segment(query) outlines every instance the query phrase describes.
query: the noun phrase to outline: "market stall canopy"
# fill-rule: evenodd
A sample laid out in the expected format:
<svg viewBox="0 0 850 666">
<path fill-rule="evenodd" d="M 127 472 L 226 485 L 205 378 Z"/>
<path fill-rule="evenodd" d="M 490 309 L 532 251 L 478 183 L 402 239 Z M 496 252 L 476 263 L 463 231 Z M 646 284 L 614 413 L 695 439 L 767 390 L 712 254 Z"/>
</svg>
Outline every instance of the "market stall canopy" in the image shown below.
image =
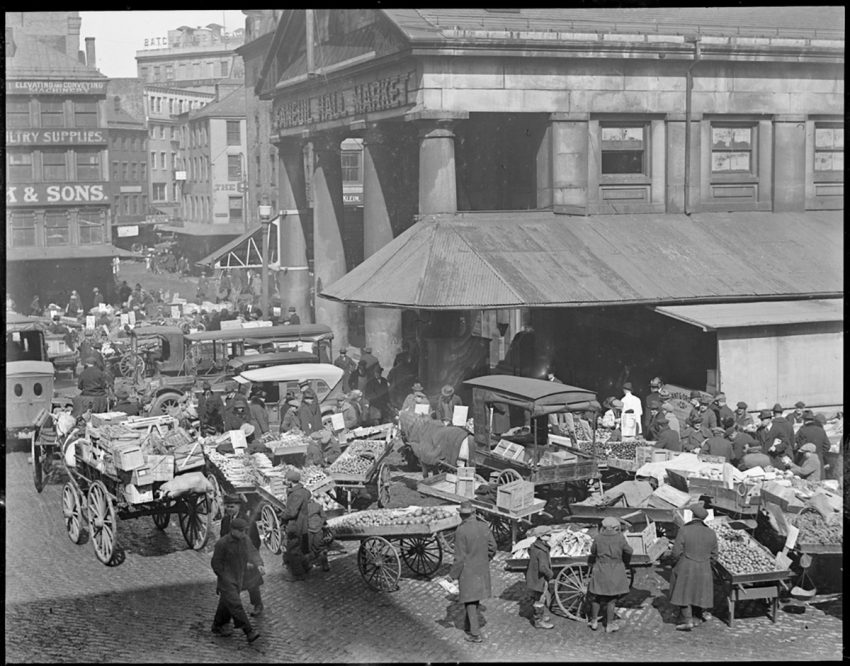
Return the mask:
<svg viewBox="0 0 850 666">
<path fill-rule="evenodd" d="M 655 312 L 700 327 L 705 331 L 727 328 L 844 321 L 843 299 L 814 299 L 799 301 L 766 301 L 751 303 L 727 303 L 655 307 Z"/>
<path fill-rule="evenodd" d="M 576 216 L 557 215 L 547 211 L 508 211 L 428 215 L 391 241 L 342 278 L 325 288 L 319 296 L 330 300 L 374 306 L 432 309 L 489 309 L 523 307 L 585 306 L 843 297 L 843 211 L 763 212 Z"/>
<path fill-rule="evenodd" d="M 197 264 L 222 268 L 262 268 L 263 262 L 262 252 L 263 238 L 263 225 L 255 225 L 243 234 L 196 262 Z M 275 217 L 270 223 L 269 232 L 269 266 L 277 265 L 278 259 L 278 245 L 277 238 L 279 217 Z"/>
<path fill-rule="evenodd" d="M 65 260 L 109 258 L 113 257 L 126 258 L 137 257 L 137 254 L 109 244 L 100 244 L 96 245 L 56 246 L 45 247 L 41 246 L 15 248 L 6 253 L 6 261 L 49 260 L 60 261 Z"/>
<path fill-rule="evenodd" d="M 539 416 L 567 409 L 571 411 L 596 410 L 600 408 L 593 391 L 551 381 L 508 375 L 490 375 L 468 380 L 463 383 L 478 390 L 477 394 L 486 404 L 491 403 L 509 404 L 531 412 L 532 416 Z"/>
<path fill-rule="evenodd" d="M 186 335 L 187 340 L 194 341 L 249 339 L 264 339 L 279 338 L 287 340 L 306 339 L 316 336 L 332 335 L 332 330 L 328 326 L 321 324 L 302 324 L 298 325 L 285 325 L 250 328 L 240 328 L 199 332 Z"/>
<path fill-rule="evenodd" d="M 224 224 L 189 224 L 181 226 L 166 224 L 158 225 L 157 230 L 167 231 L 182 235 L 195 236 L 214 236 L 241 235 L 245 230 L 245 226 L 240 223 L 228 223 Z"/>
</svg>

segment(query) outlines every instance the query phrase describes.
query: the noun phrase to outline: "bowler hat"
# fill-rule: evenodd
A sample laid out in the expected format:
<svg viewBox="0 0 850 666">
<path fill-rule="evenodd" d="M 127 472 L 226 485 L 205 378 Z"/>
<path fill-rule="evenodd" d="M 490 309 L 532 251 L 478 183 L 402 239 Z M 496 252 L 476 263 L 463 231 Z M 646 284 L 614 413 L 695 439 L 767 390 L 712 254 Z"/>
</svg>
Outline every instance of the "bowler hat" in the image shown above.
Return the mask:
<svg viewBox="0 0 850 666">
<path fill-rule="evenodd" d="M 633 387 L 631 382 L 628 381 L 623 383 L 622 388 L 622 389 L 631 391 L 632 389 L 633 391 Z"/>
<path fill-rule="evenodd" d="M 454 389 L 451 385 L 446 385 L 442 387 L 441 391 L 441 395 L 445 397 L 449 397 L 453 395 L 454 393 Z"/>
<path fill-rule="evenodd" d="M 781 403 L 775 403 L 772 409 L 773 413 L 780 413 L 784 410 L 783 409 L 780 404 Z"/>
<path fill-rule="evenodd" d="M 740 401 L 736 404 L 737 408 L 742 410 L 746 410 L 748 406 L 746 402 Z"/>
<path fill-rule="evenodd" d="M 460 503 L 459 510 L 460 515 L 471 515 L 474 511 L 473 507 L 470 501 L 465 500 Z"/>
<path fill-rule="evenodd" d="M 247 523 L 244 519 L 236 517 L 238 518 L 233 519 L 231 523 L 231 530 L 238 530 L 243 531 L 247 529 Z"/>
<path fill-rule="evenodd" d="M 662 414 L 656 418 L 656 424 L 661 425 L 665 425 L 669 423 L 668 419 Z"/>
<path fill-rule="evenodd" d="M 800 452 L 808 452 L 815 453 L 816 451 L 816 446 L 814 443 L 809 442 L 800 447 Z"/>
<path fill-rule="evenodd" d="M 421 383 L 417 382 L 415 382 L 412 387 L 412 391 L 416 392 L 420 392 L 424 391 L 424 388 Z"/>
<path fill-rule="evenodd" d="M 807 409 L 802 412 L 802 417 L 804 421 L 810 421 L 815 419 L 815 417 L 812 411 L 808 409 Z"/>
<path fill-rule="evenodd" d="M 693 517 L 700 520 L 704 520 L 708 515 L 707 511 L 702 504 L 698 504 L 691 507 L 691 511 L 693 515 Z"/>
<path fill-rule="evenodd" d="M 759 419 L 764 420 L 768 419 L 772 417 L 772 413 L 770 410 L 764 409 L 759 413 Z"/>
<path fill-rule="evenodd" d="M 796 407 L 794 408 L 802 409 L 806 406 L 804 402 L 801 401 L 797 401 L 794 406 Z"/>
</svg>

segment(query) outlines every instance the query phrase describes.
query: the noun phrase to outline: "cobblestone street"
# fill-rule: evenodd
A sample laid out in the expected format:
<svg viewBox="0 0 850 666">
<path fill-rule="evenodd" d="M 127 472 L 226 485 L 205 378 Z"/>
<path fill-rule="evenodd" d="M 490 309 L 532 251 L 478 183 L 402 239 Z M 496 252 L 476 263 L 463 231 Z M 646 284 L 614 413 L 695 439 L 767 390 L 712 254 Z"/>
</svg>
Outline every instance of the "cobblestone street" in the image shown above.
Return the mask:
<svg viewBox="0 0 850 666">
<path fill-rule="evenodd" d="M 202 553 L 188 550 L 175 520 L 161 533 L 148 518 L 119 522 L 118 539 L 127 556 L 120 566 L 107 568 L 96 559 L 90 544 L 74 545 L 65 534 L 60 506 L 63 479 L 57 476 L 40 495 L 34 491 L 25 452 L 7 453 L 6 562 L 6 662 L 144 661 L 149 662 L 331 662 L 567 660 L 620 661 L 737 660 L 837 660 L 843 657 L 841 598 L 806 608 L 801 614 L 780 610 L 775 626 L 757 604 L 740 607 L 733 629 L 717 617 L 687 635 L 674 631 L 675 612 L 664 596 L 670 569 L 638 570 L 632 592 L 623 600 L 623 630 L 613 635 L 591 632 L 586 625 L 554 616 L 555 630 L 534 630 L 525 614 L 523 574 L 504 571 L 505 552 L 499 553 L 492 567 L 494 597 L 484 602 L 484 644 L 470 644 L 463 641 L 461 604 L 451 602 L 436 582 L 416 579 L 406 569 L 397 592 L 382 595 L 368 590 L 356 566 L 356 543 L 349 542 L 331 561 L 331 573 L 311 573 L 308 582 L 284 582 L 280 558 L 263 551 L 267 571 L 263 590 L 266 612 L 256 623 L 263 636 L 250 646 L 239 632 L 228 638 L 214 637 L 209 630 L 216 603 L 215 580 L 209 565 L 213 538 Z M 437 575 L 446 574 L 451 558 L 446 560 Z"/>
</svg>

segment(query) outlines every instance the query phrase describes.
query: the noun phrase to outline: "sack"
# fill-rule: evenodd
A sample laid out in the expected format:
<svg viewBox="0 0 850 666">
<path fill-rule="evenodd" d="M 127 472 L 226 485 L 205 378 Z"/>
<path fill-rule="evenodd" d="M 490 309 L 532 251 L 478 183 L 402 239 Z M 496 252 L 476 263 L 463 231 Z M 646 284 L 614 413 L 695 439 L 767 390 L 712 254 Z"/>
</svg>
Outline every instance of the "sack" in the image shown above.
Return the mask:
<svg viewBox="0 0 850 666">
<path fill-rule="evenodd" d="M 201 493 L 212 493 L 214 489 L 209 481 L 203 473 L 199 472 L 192 472 L 179 475 L 173 479 L 164 483 L 160 488 L 159 491 L 161 497 L 177 497 L 189 493 L 203 494 Z"/>
</svg>

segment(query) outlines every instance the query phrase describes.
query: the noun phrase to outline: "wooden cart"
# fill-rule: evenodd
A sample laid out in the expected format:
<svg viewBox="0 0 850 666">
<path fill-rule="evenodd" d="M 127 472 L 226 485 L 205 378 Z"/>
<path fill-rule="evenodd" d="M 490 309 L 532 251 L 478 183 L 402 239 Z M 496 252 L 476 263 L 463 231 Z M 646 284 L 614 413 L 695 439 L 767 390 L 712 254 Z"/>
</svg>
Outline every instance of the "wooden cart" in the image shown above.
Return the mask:
<svg viewBox="0 0 850 666">
<path fill-rule="evenodd" d="M 345 506 L 350 512 L 352 493 L 364 489 L 369 485 L 375 485 L 377 492 L 378 506 L 385 507 L 389 504 L 390 496 L 390 470 L 388 464 L 384 462 L 386 458 L 392 451 L 395 440 L 391 436 L 390 432 L 383 440 L 353 440 L 338 459 L 327 470 L 328 475 L 334 482 L 336 490 L 337 501 Z M 351 473 L 333 470 L 335 465 L 346 458 L 353 458 L 356 454 L 357 443 L 362 441 L 379 442 L 383 445 L 379 453 L 372 459 L 368 467 L 359 473 Z"/>
<path fill-rule="evenodd" d="M 381 592 L 391 592 L 400 588 L 398 584 L 401 574 L 401 561 L 405 563 L 410 570 L 422 577 L 430 577 L 438 570 L 443 560 L 443 541 L 438 537 L 442 533 L 453 530 L 461 523 L 460 514 L 448 518 L 418 525 L 399 525 L 366 527 L 353 531 L 342 531 L 333 518 L 328 521 L 328 526 L 338 541 L 360 541 L 357 557 L 358 568 L 364 581 L 371 589 Z"/>
<path fill-rule="evenodd" d="M 158 529 L 165 530 L 172 514 L 177 514 L 181 531 L 190 548 L 200 550 L 207 544 L 211 519 L 211 502 L 206 493 L 188 493 L 175 498 L 162 498 L 141 502 L 133 502 L 125 489 L 128 482 L 121 471 L 107 468 L 103 461 L 92 456 L 90 442 L 83 437 L 65 443 L 75 449 L 74 464 L 70 466 L 64 456 L 62 460 L 69 478 L 62 491 L 63 516 L 69 538 L 76 544 L 84 543 L 86 532 L 90 531 L 95 554 L 103 564 L 114 567 L 123 561 L 122 553 L 117 543 L 117 519 L 131 519 L 150 516 Z M 154 495 L 164 481 L 152 483 Z M 206 471 L 206 457 L 202 469 L 194 468 L 186 471 Z"/>
<path fill-rule="evenodd" d="M 491 531 L 499 546 L 508 543 L 511 547 L 516 541 L 518 530 L 520 523 L 530 524 L 530 517 L 543 512 L 546 502 L 541 499 L 535 499 L 531 505 L 522 509 L 511 511 L 476 498 L 468 498 L 453 492 L 455 485 L 454 475 L 450 473 L 441 473 L 417 482 L 417 491 L 424 495 L 440 498 L 449 502 L 459 504 L 465 500 L 469 500 L 475 509 L 482 513 L 490 526 Z M 445 541 L 443 545 L 451 549 L 453 542 L 453 534 L 444 534 Z"/>
<path fill-rule="evenodd" d="M 663 509 L 648 507 L 593 506 L 575 503 L 570 505 L 570 515 L 574 520 L 599 522 L 606 517 L 623 518 L 638 513 L 644 514 L 648 520 L 655 522 L 658 528 L 662 532 L 661 536 L 668 536 L 667 532 L 679 525 L 676 518 L 677 510 L 673 508 L 669 509 Z"/>
<path fill-rule="evenodd" d="M 589 555 L 573 557 L 552 557 L 551 564 L 555 575 L 554 580 L 553 599 L 561 615 L 573 620 L 585 620 L 588 612 L 587 588 L 592 568 L 589 562 Z M 641 567 L 653 566 L 666 551 L 669 543 L 665 537 L 659 537 L 654 543 L 647 554 L 633 554 L 628 569 L 631 587 L 633 583 L 636 568 Z M 528 568 L 529 559 L 507 559 L 506 569 L 510 571 L 524 571 Z"/>
</svg>

